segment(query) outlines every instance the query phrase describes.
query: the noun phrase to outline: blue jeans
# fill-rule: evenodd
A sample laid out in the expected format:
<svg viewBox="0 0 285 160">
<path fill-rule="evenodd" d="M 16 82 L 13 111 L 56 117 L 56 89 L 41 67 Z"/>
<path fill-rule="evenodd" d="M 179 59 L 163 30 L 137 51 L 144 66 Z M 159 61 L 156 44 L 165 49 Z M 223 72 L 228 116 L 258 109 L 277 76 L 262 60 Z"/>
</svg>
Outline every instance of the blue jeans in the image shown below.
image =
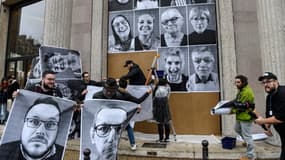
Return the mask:
<svg viewBox="0 0 285 160">
<path fill-rule="evenodd" d="M 135 144 L 135 139 L 133 129 L 130 125 L 129 123 L 126 128 L 128 135 L 129 140 L 131 145 Z"/>
<path fill-rule="evenodd" d="M 0 104 L 0 121 L 4 121 L 2 122 L 6 121 L 8 116 L 7 117 L 8 113 L 7 109 L 7 105 L 5 102 L 4 104 Z"/>
</svg>

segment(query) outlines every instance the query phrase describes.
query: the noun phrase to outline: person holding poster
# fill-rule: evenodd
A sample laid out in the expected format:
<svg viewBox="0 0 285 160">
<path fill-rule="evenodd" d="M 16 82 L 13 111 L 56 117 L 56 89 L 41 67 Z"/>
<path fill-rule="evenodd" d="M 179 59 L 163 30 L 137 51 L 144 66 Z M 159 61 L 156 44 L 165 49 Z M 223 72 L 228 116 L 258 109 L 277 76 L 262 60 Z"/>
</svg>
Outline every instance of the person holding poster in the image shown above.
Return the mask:
<svg viewBox="0 0 285 160">
<path fill-rule="evenodd" d="M 140 98 L 136 98 L 134 97 L 124 90 L 122 89 L 127 86 L 126 81 L 122 79 L 121 82 L 121 86 L 124 86 L 122 87 L 119 92 L 116 80 L 112 78 L 108 78 L 105 83 L 103 87 L 103 90 L 98 92 L 93 95 L 93 99 L 112 99 L 123 100 L 132 102 L 136 103 L 140 103 L 145 99 L 146 99 L 151 92 L 151 90 L 146 93 Z M 135 138 L 134 137 L 132 128 L 128 125 L 127 127 L 129 139 L 130 140 L 131 148 L 132 150 L 136 150 Z M 138 106 L 138 109 L 140 109 L 140 106 Z M 123 83 L 125 84 L 122 84 Z"/>
<path fill-rule="evenodd" d="M 55 85 L 55 72 L 48 70 L 43 72 L 42 79 L 39 83 L 34 84 L 25 89 L 35 92 L 44 94 L 59 97 L 63 97 L 62 93 L 59 88 Z"/>
</svg>

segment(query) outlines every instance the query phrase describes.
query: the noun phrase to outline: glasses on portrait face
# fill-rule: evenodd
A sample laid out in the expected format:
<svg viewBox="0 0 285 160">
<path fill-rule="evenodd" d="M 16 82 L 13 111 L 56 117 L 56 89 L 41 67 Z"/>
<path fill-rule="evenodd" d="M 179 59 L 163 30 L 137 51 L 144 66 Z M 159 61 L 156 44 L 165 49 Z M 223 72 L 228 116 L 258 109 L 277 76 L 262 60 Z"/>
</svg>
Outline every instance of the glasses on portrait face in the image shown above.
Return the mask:
<svg viewBox="0 0 285 160">
<path fill-rule="evenodd" d="M 163 25 L 167 25 L 169 22 L 174 23 L 176 23 L 179 18 L 180 17 L 174 16 L 176 17 L 173 17 L 169 19 L 164 20 L 161 22 Z"/>
<path fill-rule="evenodd" d="M 203 58 L 195 58 L 193 61 L 194 63 L 199 64 L 203 61 L 204 61 L 204 63 L 208 64 L 214 61 L 213 60 L 213 59 L 209 57 L 205 57 Z"/>
<path fill-rule="evenodd" d="M 121 21 L 113 23 L 113 26 L 117 28 L 121 26 L 119 25 L 128 25 L 127 21 L 125 20 L 121 20 Z"/>
<path fill-rule="evenodd" d="M 207 18 L 202 16 L 200 17 L 193 17 L 192 20 L 196 21 L 200 21 L 198 20 L 203 21 L 207 20 Z"/>
<path fill-rule="evenodd" d="M 122 124 L 115 125 L 101 124 L 102 125 L 95 126 L 94 129 L 97 135 L 102 138 L 106 137 L 110 134 L 111 130 L 112 129 L 113 129 L 117 132 L 116 133 L 120 132 L 121 128 L 122 128 Z"/>
<path fill-rule="evenodd" d="M 27 118 L 26 117 L 25 122 L 27 122 L 27 126 L 31 128 L 38 128 L 40 127 L 42 123 L 44 123 L 45 129 L 48 130 L 56 130 L 58 127 L 58 123 L 60 122 L 54 121 L 44 121 L 39 119 L 33 118 Z"/>
</svg>

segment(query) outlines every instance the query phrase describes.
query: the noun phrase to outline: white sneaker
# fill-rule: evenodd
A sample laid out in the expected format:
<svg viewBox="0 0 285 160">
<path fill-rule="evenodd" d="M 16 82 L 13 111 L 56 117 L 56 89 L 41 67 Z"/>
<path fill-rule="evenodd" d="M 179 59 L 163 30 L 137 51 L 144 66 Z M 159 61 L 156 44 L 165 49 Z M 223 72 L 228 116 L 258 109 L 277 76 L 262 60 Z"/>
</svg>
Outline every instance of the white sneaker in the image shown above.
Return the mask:
<svg viewBox="0 0 285 160">
<path fill-rule="evenodd" d="M 137 145 L 136 144 L 132 144 L 131 146 L 131 150 L 134 151 L 136 150 Z"/>
</svg>

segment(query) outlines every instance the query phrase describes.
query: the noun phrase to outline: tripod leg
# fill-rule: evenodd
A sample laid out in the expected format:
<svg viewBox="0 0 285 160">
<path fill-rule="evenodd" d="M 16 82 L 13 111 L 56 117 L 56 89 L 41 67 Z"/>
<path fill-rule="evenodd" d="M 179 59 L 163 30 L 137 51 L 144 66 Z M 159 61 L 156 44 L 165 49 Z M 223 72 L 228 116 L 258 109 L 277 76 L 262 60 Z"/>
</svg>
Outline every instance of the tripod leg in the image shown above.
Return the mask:
<svg viewBox="0 0 285 160">
<path fill-rule="evenodd" d="M 176 136 L 175 127 L 174 129 L 173 121 L 171 119 L 169 122 L 173 135 L 174 139 L 174 141 L 177 141 Z"/>
</svg>

